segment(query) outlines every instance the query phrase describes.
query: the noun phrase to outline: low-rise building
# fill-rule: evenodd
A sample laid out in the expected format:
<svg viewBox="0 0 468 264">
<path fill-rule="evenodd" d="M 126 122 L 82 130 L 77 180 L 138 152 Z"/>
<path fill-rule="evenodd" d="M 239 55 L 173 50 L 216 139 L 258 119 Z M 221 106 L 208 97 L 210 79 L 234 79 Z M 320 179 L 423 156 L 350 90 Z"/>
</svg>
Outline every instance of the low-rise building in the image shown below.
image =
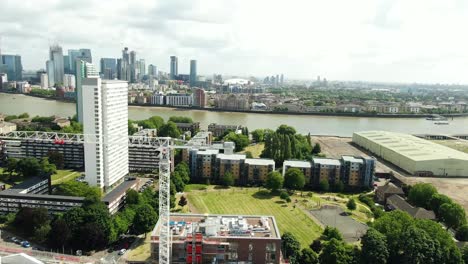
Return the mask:
<svg viewBox="0 0 468 264">
<path fill-rule="evenodd" d="M 236 132 L 242 129 L 243 127 L 240 125 L 222 125 L 214 123 L 210 123 L 208 127 L 208 131 L 212 132 L 213 136 L 218 137 L 223 135 L 227 132 L 229 131 Z"/>
<path fill-rule="evenodd" d="M 292 168 L 296 168 L 300 169 L 303 173 L 304 174 L 306 183 L 311 182 L 312 176 L 312 163 L 308 161 L 290 160 L 286 160 L 283 164 L 282 174 L 283 176 L 284 177 L 288 169 Z"/>
<path fill-rule="evenodd" d="M 306 185 L 313 186 L 319 186 L 320 182 L 325 180 L 330 183 L 334 183 L 338 182 L 341 178 L 341 161 L 334 159 L 318 158 L 314 158 L 312 165 L 312 171 L 308 179 L 306 176 Z"/>
<path fill-rule="evenodd" d="M 400 210 L 407 213 L 413 217 L 417 219 L 421 219 L 434 220 L 436 219 L 435 215 L 433 211 L 430 211 L 420 207 L 415 207 L 411 205 L 401 196 L 397 194 L 395 194 L 387 198 L 386 205 L 386 209 L 389 210 Z"/>
<path fill-rule="evenodd" d="M 190 131 L 192 135 L 193 135 L 199 131 L 200 129 L 200 124 L 199 122 L 196 122 L 192 123 L 175 123 L 177 127 L 180 131 L 185 132 Z"/>
<path fill-rule="evenodd" d="M 244 164 L 244 174 L 241 178 L 241 184 L 260 184 L 266 182 L 267 175 L 275 170 L 275 164 L 274 160 L 268 159 L 245 159 Z"/>
<path fill-rule="evenodd" d="M 387 198 L 395 194 L 400 195 L 404 195 L 404 191 L 393 183 L 392 182 L 388 182 L 388 183 L 382 186 L 378 187 L 377 188 L 375 192 L 375 198 L 378 203 L 385 204 L 387 200 Z"/>
<path fill-rule="evenodd" d="M 336 106 L 336 110 L 338 111 L 345 112 L 357 113 L 361 112 L 361 110 L 362 106 L 354 104 L 342 104 L 344 105 L 340 105 Z"/>
<path fill-rule="evenodd" d="M 171 263 L 177 264 L 196 263 L 254 263 L 277 264 L 281 263 L 281 236 L 275 218 L 271 216 L 229 215 L 176 214 L 170 214 L 170 231 L 172 232 L 171 247 Z M 151 235 L 151 256 L 154 261 L 159 260 L 159 248 L 161 227 L 161 223 L 158 221 Z"/>
<path fill-rule="evenodd" d="M 4 134 L 9 133 L 16 130 L 17 129 L 17 125 L 15 123 L 5 122 L 4 120 L 5 116 L 1 114 L 0 115 L 0 134 Z"/>
<path fill-rule="evenodd" d="M 226 96 L 223 95 L 219 97 L 215 100 L 216 107 L 220 109 L 231 110 L 250 110 L 249 99 L 247 96 L 231 94 Z"/>
<path fill-rule="evenodd" d="M 166 105 L 175 106 L 192 106 L 193 104 L 193 98 L 192 94 L 170 94 L 166 96 Z"/>
</svg>

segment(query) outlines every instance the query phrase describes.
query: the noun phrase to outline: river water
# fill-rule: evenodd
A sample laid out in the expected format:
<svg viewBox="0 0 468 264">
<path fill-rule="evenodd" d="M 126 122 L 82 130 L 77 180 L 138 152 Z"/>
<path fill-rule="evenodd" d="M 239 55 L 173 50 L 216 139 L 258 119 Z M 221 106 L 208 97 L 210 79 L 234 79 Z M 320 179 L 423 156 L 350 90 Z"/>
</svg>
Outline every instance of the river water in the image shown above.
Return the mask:
<svg viewBox="0 0 468 264">
<path fill-rule="evenodd" d="M 274 129 L 283 123 L 295 127 L 298 132 L 305 134 L 309 132 L 314 135 L 328 135 L 351 136 L 354 131 L 377 130 L 383 130 L 416 134 L 432 133 L 443 134 L 468 134 L 468 117 L 459 117 L 449 121 L 450 125 L 436 125 L 424 118 L 385 118 L 326 116 L 287 115 L 220 112 L 216 112 L 155 107 L 147 107 L 129 106 L 129 117 L 134 120 L 145 119 L 155 115 L 161 116 L 166 120 L 171 116 L 185 116 L 190 117 L 196 122 L 200 122 L 202 129 L 206 129 L 209 123 L 230 124 L 239 124 L 248 127 L 250 131 L 259 128 L 267 128 Z M 55 115 L 67 117 L 75 115 L 75 104 L 16 94 L 8 94 L 0 93 L 0 113 L 7 114 L 18 114 L 26 112 L 33 116 L 37 115 L 46 116 Z"/>
</svg>

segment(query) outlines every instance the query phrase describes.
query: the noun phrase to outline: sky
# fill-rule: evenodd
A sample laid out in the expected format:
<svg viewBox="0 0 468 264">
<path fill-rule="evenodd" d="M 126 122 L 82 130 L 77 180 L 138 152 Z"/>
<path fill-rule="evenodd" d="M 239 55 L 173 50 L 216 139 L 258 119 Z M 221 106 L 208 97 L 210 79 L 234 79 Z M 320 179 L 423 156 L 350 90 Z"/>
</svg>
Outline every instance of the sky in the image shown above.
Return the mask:
<svg viewBox="0 0 468 264">
<path fill-rule="evenodd" d="M 183 0 L 78 0 L 2 0 L 0 22 L 1 49 L 3 54 L 21 54 L 24 70 L 35 70 L 45 67 L 45 62 L 48 58 L 48 48 L 51 43 L 57 43 L 65 49 L 92 48 L 93 63 L 98 65 L 101 57 L 120 57 L 122 48 L 126 47 L 137 52 L 137 58 L 144 58 L 147 65 L 153 64 L 163 71 L 169 71 L 169 56 L 176 55 L 179 59 L 179 73 L 188 73 L 190 59 L 197 59 L 198 74 L 210 76 L 214 73 L 243 76 L 260 76 L 284 74 L 286 79 L 314 79 L 319 75 L 330 80 L 354 80 L 392 82 L 449 83 L 468 83 L 468 0 L 326 0 Z"/>
</svg>

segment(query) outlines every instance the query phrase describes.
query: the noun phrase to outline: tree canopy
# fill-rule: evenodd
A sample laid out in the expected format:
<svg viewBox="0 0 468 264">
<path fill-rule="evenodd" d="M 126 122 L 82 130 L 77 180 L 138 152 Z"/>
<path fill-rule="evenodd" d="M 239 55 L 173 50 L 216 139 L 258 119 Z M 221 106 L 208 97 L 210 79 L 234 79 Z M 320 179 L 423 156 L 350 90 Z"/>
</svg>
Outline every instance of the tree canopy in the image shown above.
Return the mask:
<svg viewBox="0 0 468 264">
<path fill-rule="evenodd" d="M 387 247 L 386 237 L 382 234 L 376 230 L 371 227 L 361 239 L 362 247 L 362 259 L 363 263 L 368 264 L 380 263 L 383 264 L 387 263 L 388 258 L 389 254 Z"/>
<path fill-rule="evenodd" d="M 293 190 L 302 190 L 305 184 L 305 177 L 303 173 L 300 169 L 296 168 L 290 168 L 286 171 L 284 179 L 284 187 Z"/>
<path fill-rule="evenodd" d="M 435 187 L 430 184 L 426 183 L 420 183 L 413 185 L 410 190 L 408 196 L 409 201 L 414 205 L 420 207 L 429 208 L 430 204 L 430 201 L 433 195 L 437 193 L 437 191 Z"/>
<path fill-rule="evenodd" d="M 281 237 L 281 247 L 283 254 L 286 259 L 297 256 L 299 254 L 300 250 L 301 247 L 299 242 L 296 237 L 292 234 L 288 232 L 285 232 Z"/>
<path fill-rule="evenodd" d="M 265 188 L 266 188 L 272 191 L 276 191 L 282 188 L 284 179 L 283 178 L 280 172 L 275 171 L 271 171 L 267 176 L 265 183 Z"/>
<path fill-rule="evenodd" d="M 237 134 L 234 132 L 230 132 L 230 133 L 226 135 L 223 139 L 225 140 L 223 141 L 231 141 L 235 143 L 235 151 L 238 152 L 244 150 L 244 148 L 248 146 L 249 144 L 249 140 L 248 136 L 241 134 Z"/>
</svg>

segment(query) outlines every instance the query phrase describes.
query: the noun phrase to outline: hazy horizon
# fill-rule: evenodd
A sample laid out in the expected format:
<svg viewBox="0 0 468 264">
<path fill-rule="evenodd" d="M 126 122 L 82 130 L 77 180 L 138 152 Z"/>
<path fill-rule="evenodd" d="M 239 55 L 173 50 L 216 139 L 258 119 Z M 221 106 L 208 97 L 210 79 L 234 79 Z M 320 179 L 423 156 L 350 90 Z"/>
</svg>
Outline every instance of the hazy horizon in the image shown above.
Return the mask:
<svg viewBox="0 0 468 264">
<path fill-rule="evenodd" d="M 468 83 L 466 71 L 468 64 L 468 42 L 463 25 L 468 25 L 468 2 L 460 0 L 438 1 L 367 0 L 363 1 L 300 1 L 278 2 L 258 0 L 237 0 L 218 1 L 214 0 L 172 1 L 97 1 L 93 0 L 73 1 L 57 0 L 39 1 L 27 0 L 21 1 L 7 0 L 2 2 L 2 15 L 0 19 L 1 50 L 3 54 L 18 54 L 22 56 L 23 68 L 29 70 L 43 69 L 48 58 L 49 44 L 56 42 L 62 46 L 65 55 L 68 49 L 91 48 L 93 57 L 93 63 L 98 66 L 100 57 L 120 58 L 123 46 L 137 52 L 137 59 L 144 58 L 147 65 L 153 64 L 163 71 L 169 71 L 169 56 L 176 55 L 179 59 L 179 73 L 189 73 L 189 60 L 196 59 L 198 63 L 198 73 L 205 76 L 214 73 L 243 76 L 260 76 L 282 74 L 288 79 L 313 79 L 318 75 L 331 80 L 356 80 L 397 83 Z"/>
</svg>

